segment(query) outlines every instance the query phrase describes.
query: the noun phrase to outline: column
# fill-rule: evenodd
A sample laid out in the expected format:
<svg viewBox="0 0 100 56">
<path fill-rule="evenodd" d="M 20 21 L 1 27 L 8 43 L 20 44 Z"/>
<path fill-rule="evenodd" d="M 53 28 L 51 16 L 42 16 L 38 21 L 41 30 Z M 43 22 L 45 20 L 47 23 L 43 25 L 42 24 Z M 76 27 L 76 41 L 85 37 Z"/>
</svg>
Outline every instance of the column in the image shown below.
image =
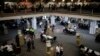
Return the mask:
<svg viewBox="0 0 100 56">
<path fill-rule="evenodd" d="M 64 18 L 65 22 L 68 22 L 68 17 L 66 17 Z"/>
<path fill-rule="evenodd" d="M 33 17 L 32 22 L 32 28 L 37 29 L 37 22 L 36 17 Z"/>
<path fill-rule="evenodd" d="M 27 28 L 30 28 L 30 23 L 27 19 L 26 21 L 27 25 Z"/>
<path fill-rule="evenodd" d="M 96 32 L 96 28 L 98 28 L 97 22 L 96 21 L 92 21 L 90 22 L 90 26 L 89 33 L 91 34 L 95 34 Z"/>
<path fill-rule="evenodd" d="M 4 24 L 2 25 L 4 29 L 4 34 L 8 34 L 8 30 L 6 25 Z"/>
<path fill-rule="evenodd" d="M 55 17 L 53 16 L 51 16 L 51 25 L 55 25 Z"/>
<path fill-rule="evenodd" d="M 17 25 L 19 26 L 21 21 L 19 20 L 21 19 L 16 19 Z"/>
</svg>

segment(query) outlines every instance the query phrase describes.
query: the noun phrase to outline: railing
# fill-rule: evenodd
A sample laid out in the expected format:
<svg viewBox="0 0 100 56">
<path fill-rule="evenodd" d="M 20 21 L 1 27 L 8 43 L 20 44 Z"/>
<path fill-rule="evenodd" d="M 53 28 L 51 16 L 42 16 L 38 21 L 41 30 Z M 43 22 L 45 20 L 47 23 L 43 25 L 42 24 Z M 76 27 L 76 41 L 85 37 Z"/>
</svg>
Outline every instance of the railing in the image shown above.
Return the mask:
<svg viewBox="0 0 100 56">
<path fill-rule="evenodd" d="M 92 11 L 82 10 L 81 9 L 75 10 L 70 9 L 72 10 L 70 10 L 62 8 L 55 8 L 51 9 L 47 8 L 40 9 L 42 8 L 38 9 L 34 8 L 32 11 L 32 9 L 18 10 L 13 10 L 13 12 L 11 13 L 6 13 L 2 12 L 0 13 L 0 17 L 14 16 L 19 15 L 24 15 L 31 14 L 35 13 L 33 14 L 38 13 L 56 13 L 54 12 L 59 13 L 72 14 L 74 14 L 77 15 L 75 14 L 80 15 L 84 15 L 91 16 L 95 16 L 99 17 L 100 15 L 100 13 L 95 12 L 94 13 L 92 9 Z M 8 11 L 9 11 L 9 10 L 8 9 Z"/>
</svg>

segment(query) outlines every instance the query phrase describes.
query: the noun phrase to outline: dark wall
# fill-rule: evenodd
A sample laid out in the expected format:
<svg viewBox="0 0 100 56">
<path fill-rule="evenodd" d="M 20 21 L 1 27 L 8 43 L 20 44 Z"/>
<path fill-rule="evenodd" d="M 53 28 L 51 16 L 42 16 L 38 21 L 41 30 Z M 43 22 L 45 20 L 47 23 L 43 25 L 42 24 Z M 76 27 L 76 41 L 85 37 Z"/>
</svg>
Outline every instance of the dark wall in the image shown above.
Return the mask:
<svg viewBox="0 0 100 56">
<path fill-rule="evenodd" d="M 90 0 L 93 2 L 100 2 L 100 0 Z"/>
<path fill-rule="evenodd" d="M 4 0 L 0 0 L 0 4 L 2 9 L 4 8 Z"/>
</svg>

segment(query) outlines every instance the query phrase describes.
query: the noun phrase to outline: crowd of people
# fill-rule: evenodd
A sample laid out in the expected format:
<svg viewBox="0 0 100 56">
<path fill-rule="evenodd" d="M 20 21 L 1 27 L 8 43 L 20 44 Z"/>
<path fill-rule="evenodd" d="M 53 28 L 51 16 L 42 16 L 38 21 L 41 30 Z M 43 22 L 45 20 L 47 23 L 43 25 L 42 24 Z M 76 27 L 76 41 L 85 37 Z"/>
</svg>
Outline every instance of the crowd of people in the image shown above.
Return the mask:
<svg viewBox="0 0 100 56">
<path fill-rule="evenodd" d="M 35 29 L 31 27 L 33 26 L 31 26 L 28 28 L 29 27 L 25 28 L 21 28 L 21 25 L 20 27 L 17 27 L 22 29 L 18 30 L 18 33 L 15 38 L 15 43 L 11 43 L 9 44 L 8 42 L 4 42 L 4 43 L 0 45 L 0 56 L 4 55 L 5 56 L 15 56 L 20 54 L 21 52 L 21 47 L 25 46 L 26 43 L 27 49 L 26 47 L 27 50 L 25 51 L 31 52 L 32 49 L 35 49 L 34 41 L 37 36 L 35 36 Z M 54 35 L 55 31 L 54 33 L 55 29 L 56 26 L 55 25 L 51 25 L 49 20 L 47 21 L 43 21 L 45 22 L 41 21 L 39 22 L 40 24 L 39 23 L 40 29 L 42 29 L 40 36 L 40 38 L 41 42 L 47 43 L 46 42 L 50 41 L 51 45 L 57 41 L 57 36 Z M 57 45 L 53 47 L 56 47 L 54 48 L 55 52 L 55 55 L 58 56 L 64 56 L 63 52 L 64 52 L 63 44 L 55 44 Z M 79 48 L 81 48 L 78 46 L 81 46 L 81 39 L 79 35 L 80 34 L 77 34 L 76 39 L 76 43 Z M 64 25 L 65 27 L 67 24 L 67 29 L 69 27 L 70 29 L 70 26 L 74 26 L 73 27 L 73 28 L 76 32 L 77 26 L 71 25 L 70 25 L 71 21 L 70 23 L 66 22 L 69 23 Z M 94 52 L 95 51 L 91 52 L 94 53 Z M 24 26 L 23 23 L 22 25 Z M 52 47 L 54 46 L 49 46 Z"/>
</svg>

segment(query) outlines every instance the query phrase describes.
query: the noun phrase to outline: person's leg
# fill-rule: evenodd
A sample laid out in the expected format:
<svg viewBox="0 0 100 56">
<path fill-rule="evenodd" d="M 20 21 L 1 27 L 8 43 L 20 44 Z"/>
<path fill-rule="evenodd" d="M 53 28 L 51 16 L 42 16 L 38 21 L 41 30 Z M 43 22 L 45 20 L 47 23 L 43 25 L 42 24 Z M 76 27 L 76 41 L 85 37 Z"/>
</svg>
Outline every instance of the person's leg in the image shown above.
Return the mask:
<svg viewBox="0 0 100 56">
<path fill-rule="evenodd" d="M 34 40 L 32 40 L 31 45 L 32 43 L 32 48 L 35 49 L 34 42 Z"/>
<path fill-rule="evenodd" d="M 61 51 L 59 55 L 59 56 L 63 56 L 63 51 Z"/>
<path fill-rule="evenodd" d="M 31 45 L 30 42 L 27 42 L 27 51 L 31 52 L 30 51 L 31 49 Z"/>
<path fill-rule="evenodd" d="M 61 55 L 57 52 L 56 51 L 56 56 L 60 56 Z"/>
</svg>

